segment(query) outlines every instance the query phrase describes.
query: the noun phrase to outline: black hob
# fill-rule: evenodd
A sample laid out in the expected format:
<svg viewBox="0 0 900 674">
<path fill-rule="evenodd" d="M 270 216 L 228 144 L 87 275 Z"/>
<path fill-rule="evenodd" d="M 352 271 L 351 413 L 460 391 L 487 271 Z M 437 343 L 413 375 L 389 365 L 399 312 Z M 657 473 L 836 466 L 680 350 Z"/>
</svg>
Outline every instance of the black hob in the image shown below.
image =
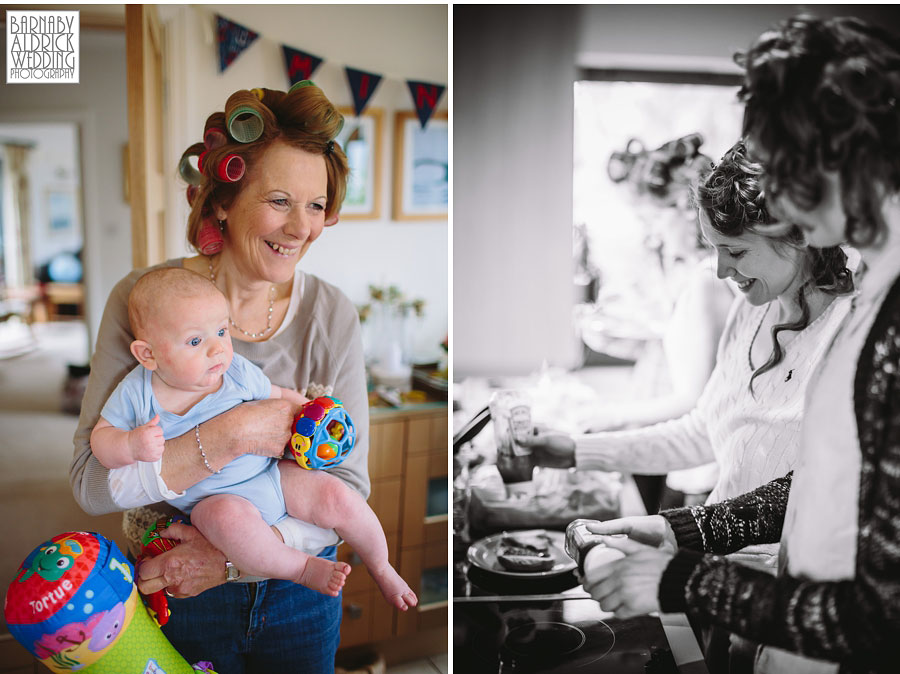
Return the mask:
<svg viewBox="0 0 900 674">
<path fill-rule="evenodd" d="M 583 594 L 574 575 L 570 573 L 548 578 L 521 580 L 489 573 L 469 564 L 455 555 L 454 575 L 453 646 L 454 670 L 474 674 L 520 673 L 561 674 L 568 672 L 599 674 L 669 674 L 678 672 L 668 650 L 668 643 L 660 621 L 654 617 L 645 616 L 624 620 L 602 611 L 597 603 L 590 599 L 558 599 L 561 593 Z M 533 597 L 526 600 L 512 600 L 524 596 Z M 549 594 L 554 599 L 541 599 Z"/>
<path fill-rule="evenodd" d="M 668 644 L 659 619 L 646 616 L 625 620 L 613 618 L 600 619 L 597 604 L 591 600 L 558 601 L 462 603 L 454 603 L 454 669 L 467 673 L 530 672 L 545 674 L 562 674 L 568 672 L 588 672 L 602 674 L 644 674 L 648 672 L 677 672 L 673 661 L 669 667 L 665 667 Z"/>
</svg>

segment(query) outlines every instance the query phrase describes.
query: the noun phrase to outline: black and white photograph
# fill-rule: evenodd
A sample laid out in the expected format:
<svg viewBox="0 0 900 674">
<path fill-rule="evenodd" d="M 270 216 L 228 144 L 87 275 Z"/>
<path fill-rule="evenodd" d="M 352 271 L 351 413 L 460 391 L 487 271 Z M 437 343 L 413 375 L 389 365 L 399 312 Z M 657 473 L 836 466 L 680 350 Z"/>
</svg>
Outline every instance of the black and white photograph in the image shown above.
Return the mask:
<svg viewBox="0 0 900 674">
<path fill-rule="evenodd" d="M 896 387 L 900 205 L 897 6 L 827 5 L 565 5 L 487 6 L 454 5 L 453 208 L 453 668 L 464 672 L 711 672 L 886 672 L 895 669 L 900 580 Z"/>
</svg>

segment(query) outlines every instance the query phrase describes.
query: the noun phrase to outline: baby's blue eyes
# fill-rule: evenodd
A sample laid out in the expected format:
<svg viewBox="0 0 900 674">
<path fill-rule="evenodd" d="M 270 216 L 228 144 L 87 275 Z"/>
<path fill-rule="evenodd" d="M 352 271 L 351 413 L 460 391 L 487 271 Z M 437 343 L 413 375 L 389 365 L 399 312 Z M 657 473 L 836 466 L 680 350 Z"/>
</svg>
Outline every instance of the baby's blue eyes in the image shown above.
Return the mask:
<svg viewBox="0 0 900 674">
<path fill-rule="evenodd" d="M 193 337 L 188 343 L 192 346 L 197 346 L 201 343 L 201 339 L 198 337 Z"/>
<path fill-rule="evenodd" d="M 218 332 L 217 334 L 219 337 L 223 337 L 224 336 L 226 331 L 225 328 L 221 328 Z"/>
</svg>

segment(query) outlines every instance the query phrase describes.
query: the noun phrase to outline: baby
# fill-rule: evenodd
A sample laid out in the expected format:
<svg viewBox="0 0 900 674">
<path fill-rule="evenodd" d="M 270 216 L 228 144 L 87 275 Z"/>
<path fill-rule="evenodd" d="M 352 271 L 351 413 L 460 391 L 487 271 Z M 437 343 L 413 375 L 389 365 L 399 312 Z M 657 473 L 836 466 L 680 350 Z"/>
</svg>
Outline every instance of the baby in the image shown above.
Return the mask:
<svg viewBox="0 0 900 674">
<path fill-rule="evenodd" d="M 280 397 L 300 405 L 307 400 L 295 391 L 273 385 L 260 369 L 233 351 L 228 328 L 228 307 L 225 297 L 207 278 L 182 268 L 165 268 L 151 271 L 138 280 L 129 297 L 129 318 L 135 338 L 130 349 L 140 364 L 125 377 L 110 396 L 91 435 L 91 449 L 103 466 L 113 469 L 139 461 L 158 461 L 164 452 L 164 440 L 193 431 L 199 436 L 199 424 L 245 401 Z M 403 611 L 417 604 L 417 597 L 389 563 L 385 536 L 374 512 L 360 495 L 328 472 L 303 470 L 296 462 L 247 454 L 236 459 L 168 503 L 191 516 L 191 522 L 244 573 L 293 581 L 327 595 L 337 596 L 351 568 L 348 564 L 311 556 L 282 543 L 270 525 L 288 516 L 334 530 L 357 551 L 387 601 Z"/>
</svg>

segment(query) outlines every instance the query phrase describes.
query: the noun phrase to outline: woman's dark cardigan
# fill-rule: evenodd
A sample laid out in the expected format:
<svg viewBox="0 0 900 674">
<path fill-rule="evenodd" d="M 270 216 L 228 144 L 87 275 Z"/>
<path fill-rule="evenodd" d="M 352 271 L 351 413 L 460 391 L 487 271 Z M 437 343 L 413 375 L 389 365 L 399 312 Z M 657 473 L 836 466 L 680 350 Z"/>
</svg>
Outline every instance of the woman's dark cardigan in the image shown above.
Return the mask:
<svg viewBox="0 0 900 674">
<path fill-rule="evenodd" d="M 791 474 L 773 481 L 748 494 L 714 505 L 692 507 L 662 512 L 675 532 L 680 549 L 663 574 L 658 595 L 662 612 L 686 612 L 697 619 L 720 626 L 749 639 L 806 656 L 841 663 L 840 672 L 900 672 L 900 278 L 889 290 L 858 359 L 854 391 L 854 404 L 862 455 L 859 497 L 856 566 L 853 580 L 829 582 L 807 582 L 785 575 L 777 578 L 718 557 L 752 544 L 780 541 L 791 482 Z"/>
</svg>

